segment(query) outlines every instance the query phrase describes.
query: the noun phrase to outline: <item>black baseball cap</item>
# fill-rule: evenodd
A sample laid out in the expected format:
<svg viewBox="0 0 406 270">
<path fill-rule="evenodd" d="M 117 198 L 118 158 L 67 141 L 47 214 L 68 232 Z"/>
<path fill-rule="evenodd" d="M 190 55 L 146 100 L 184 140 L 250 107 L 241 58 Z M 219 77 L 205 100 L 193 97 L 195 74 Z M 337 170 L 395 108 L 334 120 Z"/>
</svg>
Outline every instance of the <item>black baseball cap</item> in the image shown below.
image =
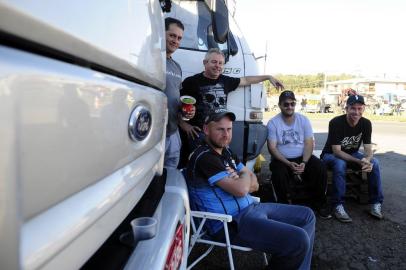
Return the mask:
<svg viewBox="0 0 406 270">
<path fill-rule="evenodd" d="M 356 103 L 359 103 L 365 105 L 364 97 L 360 95 L 350 95 L 347 100 L 346 104 L 348 105 L 352 105 Z"/>
<path fill-rule="evenodd" d="M 286 90 L 282 92 L 279 97 L 279 103 L 281 103 L 286 100 L 289 99 L 296 100 L 295 96 L 293 92 L 294 91 Z"/>
<path fill-rule="evenodd" d="M 224 117 L 227 116 L 229 117 L 231 121 L 235 121 L 236 117 L 235 114 L 223 108 L 218 108 L 210 111 L 208 116 L 206 116 L 205 121 L 204 123 L 207 124 L 213 121 L 216 122 L 220 120 Z"/>
</svg>

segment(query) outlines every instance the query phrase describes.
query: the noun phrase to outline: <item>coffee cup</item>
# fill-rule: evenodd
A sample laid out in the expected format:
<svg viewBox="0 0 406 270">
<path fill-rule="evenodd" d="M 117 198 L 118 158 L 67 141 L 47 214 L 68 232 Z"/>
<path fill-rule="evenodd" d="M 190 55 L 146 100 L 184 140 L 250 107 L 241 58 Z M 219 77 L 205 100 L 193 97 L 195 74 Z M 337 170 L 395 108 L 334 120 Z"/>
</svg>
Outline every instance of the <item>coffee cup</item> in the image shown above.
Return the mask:
<svg viewBox="0 0 406 270">
<path fill-rule="evenodd" d="M 185 95 L 180 97 L 181 105 L 182 119 L 186 121 L 191 120 L 186 116 L 189 114 L 193 111 L 194 107 L 195 102 L 196 104 L 196 100 L 194 97 Z"/>
</svg>

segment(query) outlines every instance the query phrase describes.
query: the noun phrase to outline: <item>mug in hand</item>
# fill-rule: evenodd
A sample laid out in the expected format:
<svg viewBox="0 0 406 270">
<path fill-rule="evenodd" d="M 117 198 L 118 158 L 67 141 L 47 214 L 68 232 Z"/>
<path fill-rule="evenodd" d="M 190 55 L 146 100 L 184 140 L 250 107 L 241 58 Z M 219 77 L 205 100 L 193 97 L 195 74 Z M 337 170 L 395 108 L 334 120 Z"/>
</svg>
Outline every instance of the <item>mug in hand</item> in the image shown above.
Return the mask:
<svg viewBox="0 0 406 270">
<path fill-rule="evenodd" d="M 192 111 L 195 103 L 196 103 L 196 99 L 195 98 L 191 96 L 188 96 L 184 95 L 186 96 L 181 96 L 180 99 L 182 104 L 181 109 L 183 117 L 182 119 L 186 121 L 190 119 L 185 116 Z"/>
</svg>

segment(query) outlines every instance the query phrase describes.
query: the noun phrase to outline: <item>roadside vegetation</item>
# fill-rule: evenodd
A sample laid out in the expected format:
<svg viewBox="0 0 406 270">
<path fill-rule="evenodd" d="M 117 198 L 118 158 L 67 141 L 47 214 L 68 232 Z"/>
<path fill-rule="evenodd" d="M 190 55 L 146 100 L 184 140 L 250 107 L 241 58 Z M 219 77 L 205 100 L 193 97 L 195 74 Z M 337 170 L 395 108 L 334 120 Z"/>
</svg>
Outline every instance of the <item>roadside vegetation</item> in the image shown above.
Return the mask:
<svg viewBox="0 0 406 270">
<path fill-rule="evenodd" d="M 275 77 L 279 80 L 284 84 L 285 88 L 293 91 L 298 94 L 319 94 L 321 89 L 323 89 L 325 80 L 325 73 L 319 73 L 317 74 L 301 74 L 297 75 L 281 74 L 275 74 Z M 330 81 L 344 80 L 349 79 L 357 77 L 349 74 L 345 74 L 333 75 L 329 74 L 327 79 Z M 267 91 L 268 96 L 278 94 L 278 90 L 271 85 L 269 81 L 265 81 L 264 84 Z"/>
</svg>

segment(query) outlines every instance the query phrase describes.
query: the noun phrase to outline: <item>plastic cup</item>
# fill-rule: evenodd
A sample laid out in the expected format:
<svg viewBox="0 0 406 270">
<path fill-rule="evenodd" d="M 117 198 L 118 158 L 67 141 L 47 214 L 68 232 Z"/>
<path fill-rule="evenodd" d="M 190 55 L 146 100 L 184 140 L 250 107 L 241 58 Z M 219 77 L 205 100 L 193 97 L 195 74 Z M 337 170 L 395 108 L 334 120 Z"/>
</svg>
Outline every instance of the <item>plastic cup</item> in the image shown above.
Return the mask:
<svg viewBox="0 0 406 270">
<path fill-rule="evenodd" d="M 133 233 L 134 239 L 134 243 L 138 242 L 139 241 L 149 239 L 154 237 L 157 231 L 157 221 L 155 218 L 149 217 L 141 217 L 135 219 L 131 221 L 131 225 Z"/>
</svg>

